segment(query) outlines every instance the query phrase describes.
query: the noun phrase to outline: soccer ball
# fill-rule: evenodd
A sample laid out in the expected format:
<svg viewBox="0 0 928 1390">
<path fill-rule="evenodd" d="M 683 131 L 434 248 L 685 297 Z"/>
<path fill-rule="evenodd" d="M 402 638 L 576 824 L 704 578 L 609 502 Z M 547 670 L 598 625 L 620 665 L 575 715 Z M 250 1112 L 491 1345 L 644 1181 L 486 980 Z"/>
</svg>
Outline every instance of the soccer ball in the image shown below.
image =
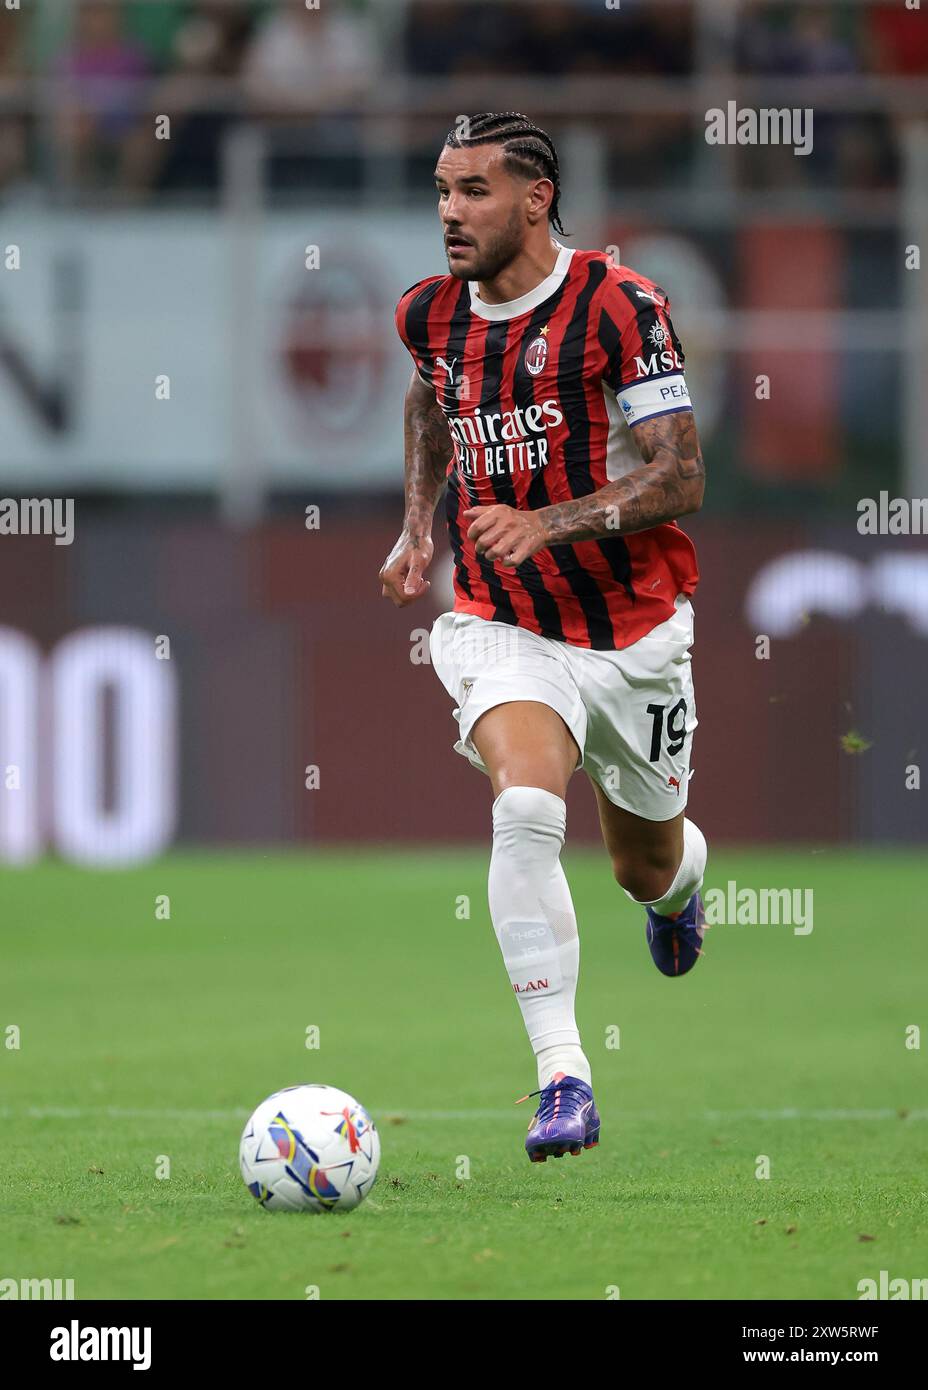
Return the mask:
<svg viewBox="0 0 928 1390">
<path fill-rule="evenodd" d="M 240 1144 L 240 1165 L 245 1185 L 265 1209 L 316 1212 L 336 1210 L 347 1211 L 359 1205 L 375 1183 L 380 1157 L 380 1138 L 370 1116 L 354 1098 L 333 1086 L 308 1084 L 278 1090 L 259 1105 L 245 1125 Z"/>
</svg>

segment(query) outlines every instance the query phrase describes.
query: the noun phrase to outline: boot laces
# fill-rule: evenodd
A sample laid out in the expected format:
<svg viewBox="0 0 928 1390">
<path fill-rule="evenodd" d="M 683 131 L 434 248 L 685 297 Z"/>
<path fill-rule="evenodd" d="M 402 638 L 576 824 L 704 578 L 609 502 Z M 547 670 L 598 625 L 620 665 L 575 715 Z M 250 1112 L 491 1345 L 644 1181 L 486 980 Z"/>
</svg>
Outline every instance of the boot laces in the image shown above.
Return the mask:
<svg viewBox="0 0 928 1390">
<path fill-rule="evenodd" d="M 514 1103 L 519 1104 L 534 1097 L 541 1097 L 537 1110 L 537 1120 L 541 1123 L 551 1120 L 556 1114 L 567 1116 L 577 1113 L 588 1100 L 574 1083 L 563 1081 L 550 1083 L 546 1088 L 526 1094 Z"/>
</svg>

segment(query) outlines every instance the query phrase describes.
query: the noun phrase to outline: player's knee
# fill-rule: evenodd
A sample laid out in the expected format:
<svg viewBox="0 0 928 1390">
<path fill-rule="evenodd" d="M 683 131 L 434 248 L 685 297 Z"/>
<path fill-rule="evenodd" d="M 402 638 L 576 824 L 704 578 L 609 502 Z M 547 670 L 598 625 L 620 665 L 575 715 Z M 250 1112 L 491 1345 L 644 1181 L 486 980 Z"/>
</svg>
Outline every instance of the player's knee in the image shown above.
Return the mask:
<svg viewBox="0 0 928 1390">
<path fill-rule="evenodd" d="M 509 786 L 493 802 L 494 847 L 502 848 L 523 849 L 534 843 L 553 841 L 562 844 L 566 826 L 566 807 L 563 799 L 539 787 L 527 786 Z"/>
<path fill-rule="evenodd" d="M 673 880 L 678 866 L 677 859 L 672 853 L 655 849 L 637 855 L 633 858 L 623 855 L 613 856 L 612 864 L 615 881 L 635 899 L 646 902 L 654 901 L 662 897 Z"/>
</svg>

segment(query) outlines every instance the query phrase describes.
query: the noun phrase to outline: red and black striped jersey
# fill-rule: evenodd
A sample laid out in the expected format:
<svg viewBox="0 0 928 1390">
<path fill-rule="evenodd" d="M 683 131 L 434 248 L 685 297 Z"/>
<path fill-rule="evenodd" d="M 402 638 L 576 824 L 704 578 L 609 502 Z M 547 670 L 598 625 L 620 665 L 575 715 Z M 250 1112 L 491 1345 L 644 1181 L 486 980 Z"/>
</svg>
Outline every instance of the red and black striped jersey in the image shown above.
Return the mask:
<svg viewBox="0 0 928 1390">
<path fill-rule="evenodd" d="M 448 423 L 453 454 L 448 465 L 447 518 L 454 559 L 455 610 L 525 627 L 547 637 L 594 649 L 623 649 L 673 614 L 676 595 L 695 591 L 698 574 L 693 544 L 674 521 L 634 534 L 549 547 L 512 570 L 478 555 L 460 515 L 470 506 L 500 503 L 533 510 L 590 494 L 642 464 L 638 451 L 628 449 L 629 428 L 660 414 L 691 408 L 683 372 L 684 354 L 670 317 L 668 297 L 657 285 L 625 266 L 615 266 L 603 252 L 561 249 L 551 275 L 527 295 L 503 305 L 480 301 L 476 284 L 447 275 L 429 277 L 405 291 L 396 308 L 396 325 L 423 381 L 433 387 Z"/>
</svg>

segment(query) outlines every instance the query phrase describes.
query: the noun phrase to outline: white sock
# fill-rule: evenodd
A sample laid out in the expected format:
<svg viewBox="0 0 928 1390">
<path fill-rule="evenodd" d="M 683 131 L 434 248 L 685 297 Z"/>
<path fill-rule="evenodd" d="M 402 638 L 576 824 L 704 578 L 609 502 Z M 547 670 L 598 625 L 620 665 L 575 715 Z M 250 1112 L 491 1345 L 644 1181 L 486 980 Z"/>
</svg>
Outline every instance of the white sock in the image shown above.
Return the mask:
<svg viewBox="0 0 928 1390">
<path fill-rule="evenodd" d="M 707 846 L 703 834 L 693 822 L 684 818 L 684 842 L 682 859 L 675 876 L 662 898 L 648 902 L 636 899 L 626 890 L 626 895 L 634 902 L 650 907 L 660 915 L 667 916 L 682 910 L 702 885 L 707 859 Z"/>
<path fill-rule="evenodd" d="M 493 803 L 493 844 L 488 883 L 490 915 L 537 1061 L 539 1088 L 546 1086 L 558 1071 L 591 1082 L 590 1065 L 582 1050 L 574 1010 L 579 967 L 579 941 L 575 914 L 567 881 L 559 860 L 566 830 L 566 805 L 560 797 L 536 787 L 509 787 Z"/>
</svg>

